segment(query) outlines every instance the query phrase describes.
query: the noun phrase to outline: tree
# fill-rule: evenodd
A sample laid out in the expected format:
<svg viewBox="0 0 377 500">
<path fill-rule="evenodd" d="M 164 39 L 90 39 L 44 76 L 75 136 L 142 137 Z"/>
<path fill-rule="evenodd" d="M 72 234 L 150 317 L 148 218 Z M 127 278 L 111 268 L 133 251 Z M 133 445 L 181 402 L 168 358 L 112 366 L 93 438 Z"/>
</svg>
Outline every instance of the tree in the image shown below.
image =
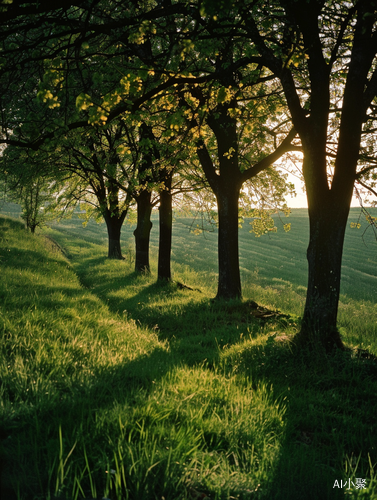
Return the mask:
<svg viewBox="0 0 377 500">
<path fill-rule="evenodd" d="M 153 206 L 152 199 L 152 191 L 156 175 L 156 163 L 159 159 L 159 152 L 156 146 L 152 128 L 143 122 L 139 128 L 140 139 L 139 143 L 141 154 L 138 166 L 138 184 L 135 188 L 134 196 L 137 204 L 137 226 L 134 232 L 136 249 L 135 260 L 135 271 L 139 272 L 150 273 L 149 254 L 149 250 L 150 232 L 152 228 L 151 215 Z"/>
<path fill-rule="evenodd" d="M 141 104 L 157 97 L 161 101 L 161 93 L 168 89 L 181 88 L 186 84 L 195 85 L 218 81 L 216 93 L 218 101 L 205 119 L 206 110 L 197 121 L 199 128 L 203 118 L 215 135 L 218 144 L 219 176 L 214 165 L 210 165 L 205 143 L 200 137 L 197 150 L 209 182 L 216 195 L 219 209 L 219 280 L 218 297 L 230 298 L 241 296 L 238 257 L 238 200 L 241 187 L 244 181 L 266 168 L 286 150 L 294 132 L 279 147 L 274 155 L 258 160 L 253 169 L 249 168 L 247 174 L 239 169 L 238 128 L 237 112 L 241 110 L 236 97 L 227 95 L 235 94 L 242 79 L 247 78 L 249 87 L 255 84 L 254 76 L 259 74 L 258 68 L 248 67 L 254 58 L 244 50 L 243 40 L 228 34 L 239 21 L 229 23 L 229 18 L 222 16 L 216 22 L 203 16 L 199 6 L 192 9 L 183 2 L 174 4 L 165 0 L 160 6 L 132 6 L 130 13 L 120 8 L 116 10 L 110 29 L 104 32 L 102 25 L 104 21 L 103 5 L 92 5 L 89 10 L 69 11 L 69 30 L 79 30 L 78 42 L 72 44 L 68 33 L 59 39 L 59 47 L 53 60 L 49 50 L 44 48 L 43 52 L 48 55 L 47 63 L 38 96 L 53 109 L 61 104 L 67 109 L 66 89 L 74 83 L 78 93 L 76 101 L 77 107 L 86 114 L 88 123 L 100 126 L 125 112 L 139 112 Z M 139 256 L 145 260 L 151 222 L 143 222 L 150 212 L 150 189 L 141 188 L 137 193 L 140 218 L 135 234 L 137 245 L 137 268 L 148 268 L 148 261 L 139 263 Z M 45 140 L 56 134 L 56 125 L 54 132 L 46 130 L 45 135 L 34 140 L 32 146 L 37 147 Z M 82 120 L 68 122 L 65 117 L 60 127 L 70 129 L 82 125 Z M 123 67 L 124 76 L 118 77 L 118 67 Z M 61 21 L 58 17 L 57 30 L 62 29 Z M 103 72 L 105 67 L 107 72 L 105 78 L 99 77 Z M 245 71 L 240 80 L 239 75 L 243 67 Z M 90 59 L 90 69 L 84 59 Z M 179 111 L 174 115 L 180 120 Z M 56 58 L 57 53 L 66 55 Z M 171 125 L 175 128 L 177 124 L 172 121 Z M 35 31 L 34 36 L 38 37 L 39 32 Z M 80 21 L 85 18 L 86 25 Z M 71 73 L 76 75 L 72 81 Z M 163 191 L 163 200 L 167 193 Z"/>
<path fill-rule="evenodd" d="M 25 222 L 28 229 L 34 234 L 37 227 L 43 227 L 48 220 L 53 218 L 50 208 L 53 201 L 57 183 L 47 176 L 44 167 L 46 156 L 41 152 L 36 153 L 23 150 L 19 150 L 10 147 L 5 149 L 1 156 L 0 163 L 0 177 L 3 181 L 10 199 L 21 205 L 22 210 L 21 217 Z"/>
<path fill-rule="evenodd" d="M 296 339 L 299 345 L 316 344 L 330 350 L 335 346 L 343 348 L 343 344 L 336 325 L 340 289 L 341 265 L 344 236 L 357 170 L 361 138 L 377 89 L 377 72 L 375 68 L 375 58 L 377 51 L 377 33 L 374 26 L 377 15 L 376 3 L 372 0 L 336 4 L 325 0 L 309 0 L 305 2 L 296 2 L 292 0 L 282 0 L 268 4 L 258 2 L 255 9 L 243 10 L 245 28 L 267 67 L 280 79 L 295 128 L 300 137 L 304 154 L 303 169 L 309 208 L 310 238 L 307 255 L 309 267 L 307 296 L 301 330 Z M 327 147 L 329 126 L 334 119 L 339 125 L 334 152 L 331 158 Z M 340 100 L 334 89 L 341 93 Z"/>
<path fill-rule="evenodd" d="M 163 281 L 171 281 L 172 276 L 171 269 L 172 230 L 173 218 L 173 211 L 172 202 L 173 198 L 172 189 L 172 184 L 174 169 L 165 167 L 159 171 L 160 179 L 159 197 L 160 201 L 159 206 L 159 241 L 158 264 L 158 280 Z"/>
<path fill-rule="evenodd" d="M 238 61 L 244 57 L 243 46 L 237 45 L 230 36 L 225 41 L 221 39 L 214 47 L 215 59 L 214 64 L 219 76 L 216 82 L 187 87 L 188 91 L 182 94 L 182 100 L 191 112 L 186 118 L 196 138 L 197 154 L 209 185 L 216 197 L 218 217 L 218 254 L 219 274 L 217 298 L 231 299 L 241 297 L 241 283 L 239 265 L 238 232 L 239 220 L 239 198 L 243 184 L 265 170 L 291 148 L 291 142 L 297 134 L 293 128 L 290 132 L 285 132 L 286 126 L 281 127 L 279 136 L 285 137 L 279 146 L 274 146 L 273 134 L 269 132 L 269 126 L 278 128 L 278 119 L 274 117 L 281 102 L 271 81 L 271 76 L 262 74 L 256 64 L 241 69 Z M 245 122 L 250 126 L 244 127 Z"/>
<path fill-rule="evenodd" d="M 21 188 L 18 195 L 21 202 L 22 210 L 21 218 L 25 220 L 27 228 L 34 234 L 36 228 L 42 226 L 45 222 L 45 218 L 43 212 L 45 208 L 45 203 L 46 199 L 44 191 L 46 187 L 43 182 L 43 179 L 39 177 Z"/>
<path fill-rule="evenodd" d="M 52 4 L 47 0 L 41 0 L 24 2 L 23 0 L 13 0 L 10 2 L 2 2 L 0 9 L 2 17 L 2 22 L 10 23 L 10 21 L 24 17 L 29 20 L 31 27 L 34 24 L 30 20 L 30 16 L 46 15 L 46 13 L 50 14 L 52 12 L 60 11 L 64 12 L 72 6 L 76 6 L 82 4 L 87 6 L 87 2 L 76 0 L 75 1 L 69 0 L 61 0 L 57 1 Z"/>
<path fill-rule="evenodd" d="M 134 197 L 134 187 L 136 180 L 136 168 L 139 154 L 137 150 L 132 150 L 135 143 L 135 130 L 132 124 L 119 119 L 110 124 L 85 130 L 73 137 L 72 134 L 59 141 L 59 157 L 55 162 L 55 168 L 58 167 L 61 175 L 68 172 L 81 182 L 72 185 L 72 179 L 68 179 L 66 192 L 62 193 L 64 197 L 74 198 L 78 201 L 85 201 L 95 207 L 97 213 L 101 214 L 106 223 L 108 235 L 108 258 L 122 259 L 121 245 L 120 240 L 122 226 Z M 73 191 L 69 188 L 73 186 Z"/>
</svg>

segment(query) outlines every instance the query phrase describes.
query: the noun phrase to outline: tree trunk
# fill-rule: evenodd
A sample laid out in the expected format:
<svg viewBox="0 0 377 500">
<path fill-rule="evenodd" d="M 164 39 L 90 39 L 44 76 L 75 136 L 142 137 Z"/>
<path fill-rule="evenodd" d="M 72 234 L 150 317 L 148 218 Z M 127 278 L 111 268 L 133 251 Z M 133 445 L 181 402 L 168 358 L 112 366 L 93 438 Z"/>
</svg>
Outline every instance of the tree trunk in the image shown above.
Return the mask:
<svg viewBox="0 0 377 500">
<path fill-rule="evenodd" d="M 172 196 L 171 191 L 172 177 L 170 174 L 165 181 L 165 189 L 161 191 L 160 196 L 159 221 L 159 245 L 158 268 L 158 280 L 162 280 L 171 281 L 171 258 L 172 236 Z"/>
<path fill-rule="evenodd" d="M 303 344 L 322 345 L 327 352 L 336 347 L 343 347 L 337 327 L 337 316 L 340 291 L 341 265 L 345 230 L 347 221 L 347 214 L 337 214 L 330 211 L 322 214 L 309 213 L 310 223 L 310 240 L 307 252 L 308 268 L 308 284 L 306 301 L 301 330 L 296 339 Z"/>
<path fill-rule="evenodd" d="M 108 258 L 113 259 L 123 259 L 120 240 L 121 234 L 121 228 L 126 214 L 122 214 L 120 217 L 112 216 L 108 213 L 104 217 L 107 226 L 108 238 Z"/>
<path fill-rule="evenodd" d="M 238 210 L 239 190 L 237 187 L 228 185 L 222 182 L 218 189 L 217 198 L 219 223 L 218 234 L 218 263 L 219 273 L 217 298 L 232 299 L 241 297 L 241 285 L 239 265 L 238 223 Z"/>
<path fill-rule="evenodd" d="M 134 232 L 136 252 L 135 261 L 135 271 L 140 272 L 149 273 L 150 271 L 149 256 L 149 250 L 150 232 L 152 227 L 151 216 L 152 207 L 151 200 L 151 192 L 144 190 L 136 197 L 137 209 L 137 226 Z"/>
<path fill-rule="evenodd" d="M 330 190 L 326 175 L 326 159 L 325 154 L 316 157 L 320 148 L 313 147 L 311 151 L 307 151 L 304 160 L 303 168 L 307 189 L 310 234 L 307 252 L 308 268 L 308 284 L 306 300 L 301 330 L 296 337 L 297 343 L 302 346 L 309 346 L 320 345 L 327 351 L 331 351 L 335 347 L 344 348 L 341 338 L 337 329 L 337 317 L 340 292 L 341 268 L 344 239 L 353 187 L 353 176 L 343 176 L 341 187 L 334 177 Z M 317 175 L 322 171 L 322 176 Z"/>
<path fill-rule="evenodd" d="M 232 102 L 218 105 L 215 113 L 208 115 L 208 124 L 216 136 L 219 173 L 217 173 L 211 158 L 204 148 L 198 149 L 198 154 L 208 181 L 217 199 L 219 225 L 218 230 L 218 264 L 219 272 L 217 298 L 229 300 L 241 297 L 241 285 L 239 265 L 238 228 L 238 210 L 239 194 L 242 183 L 238 160 L 238 145 L 237 120 L 229 114 L 229 109 L 237 107 L 237 102 Z"/>
</svg>

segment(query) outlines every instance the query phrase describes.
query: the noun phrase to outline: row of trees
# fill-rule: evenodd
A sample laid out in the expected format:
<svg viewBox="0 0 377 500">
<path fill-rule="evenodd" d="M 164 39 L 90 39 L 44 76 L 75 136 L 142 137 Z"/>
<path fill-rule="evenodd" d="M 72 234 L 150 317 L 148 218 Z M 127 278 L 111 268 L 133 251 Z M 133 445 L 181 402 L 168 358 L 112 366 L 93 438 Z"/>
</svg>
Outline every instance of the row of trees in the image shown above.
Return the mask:
<svg viewBox="0 0 377 500">
<path fill-rule="evenodd" d="M 1 30 L 0 72 L 3 142 L 7 147 L 1 163 L 16 186 L 23 178 L 44 178 L 66 208 L 75 200 L 94 202 L 108 225 L 110 257 L 120 257 L 120 228 L 132 204 L 137 205 L 136 264 L 137 270 L 149 269 L 148 253 L 151 208 L 159 203 L 160 225 L 159 277 L 170 279 L 170 260 L 173 194 L 191 192 L 194 200 L 202 193 L 216 202 L 218 221 L 219 264 L 218 297 L 228 299 L 242 296 L 238 257 L 238 233 L 240 196 L 249 206 L 261 209 L 284 206 L 284 194 L 292 188 L 272 165 L 288 151 L 303 153 L 303 172 L 308 200 L 310 227 L 308 292 L 298 344 L 319 343 L 327 349 L 343 345 L 336 326 L 344 234 L 355 181 L 374 190 L 374 150 L 377 34 L 374 27 L 377 19 L 377 3 L 373 0 L 334 3 L 330 0 L 212 1 L 167 0 L 120 3 L 113 0 L 62 1 L 53 7 L 42 1 L 37 3 L 16 1 L 3 7 Z"/>
</svg>

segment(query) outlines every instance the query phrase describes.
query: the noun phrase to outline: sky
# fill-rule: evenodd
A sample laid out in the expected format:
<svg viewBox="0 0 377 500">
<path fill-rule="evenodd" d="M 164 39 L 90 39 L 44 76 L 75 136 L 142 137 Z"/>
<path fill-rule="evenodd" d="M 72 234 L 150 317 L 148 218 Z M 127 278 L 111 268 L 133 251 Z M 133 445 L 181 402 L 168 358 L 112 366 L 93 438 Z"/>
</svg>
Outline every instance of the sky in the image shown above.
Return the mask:
<svg viewBox="0 0 377 500">
<path fill-rule="evenodd" d="M 307 202 L 306 193 L 304 189 L 304 185 L 303 181 L 296 176 L 288 172 L 288 178 L 287 180 L 295 185 L 296 197 L 292 197 L 288 196 L 286 197 L 286 201 L 289 208 L 308 208 Z M 356 196 L 353 196 L 351 204 L 351 207 L 360 207 L 360 204 Z"/>
</svg>

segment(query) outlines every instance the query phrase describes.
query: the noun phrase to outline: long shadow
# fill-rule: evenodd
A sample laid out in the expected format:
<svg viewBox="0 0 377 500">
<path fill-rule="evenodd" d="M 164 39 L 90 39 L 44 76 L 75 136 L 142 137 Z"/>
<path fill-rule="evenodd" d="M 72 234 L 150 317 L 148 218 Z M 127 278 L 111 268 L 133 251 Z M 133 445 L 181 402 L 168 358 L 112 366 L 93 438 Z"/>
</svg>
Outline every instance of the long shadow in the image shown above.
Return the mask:
<svg viewBox="0 0 377 500">
<path fill-rule="evenodd" d="M 201 290 L 191 289 L 180 283 L 160 281 L 150 282 L 150 278 L 146 278 L 143 284 L 144 277 L 138 273 L 134 272 L 114 277 L 109 280 L 103 279 L 101 283 L 95 284 L 85 279 L 84 275 L 85 269 L 79 270 L 78 274 L 81 278 L 81 282 L 102 300 L 106 302 L 112 312 L 118 314 L 125 314 L 144 326 L 153 328 L 157 324 L 163 338 L 168 338 L 178 332 L 179 336 L 189 335 L 202 326 L 207 330 L 207 320 L 212 324 L 216 321 L 216 326 L 223 325 L 231 325 L 233 321 L 248 322 L 253 328 L 256 323 L 251 310 L 254 306 L 252 302 L 246 303 L 239 300 L 229 301 L 214 300 L 204 295 L 199 295 Z M 114 293 L 134 286 L 138 291 L 131 295 L 127 293 Z M 97 258 L 99 263 L 104 261 Z M 203 318 L 198 315 L 201 311 Z"/>
<path fill-rule="evenodd" d="M 85 432 L 85 427 L 90 425 L 97 413 L 111 412 L 114 404 L 134 408 L 145 403 L 147 396 L 156 386 L 161 378 L 178 367 L 185 365 L 192 366 L 205 361 L 208 370 L 219 357 L 219 347 L 239 342 L 241 333 L 237 326 L 241 320 L 256 334 L 260 329 L 260 322 L 246 315 L 238 302 L 226 305 L 213 304 L 206 298 L 201 304 L 191 303 L 183 304 L 179 313 L 172 311 L 167 319 L 164 311 L 142 316 L 142 325 L 149 325 L 151 321 L 166 319 L 169 329 L 158 331 L 160 338 L 167 338 L 171 341 L 169 350 L 157 347 L 150 352 L 134 360 L 109 368 L 94 368 L 91 379 L 84 382 L 78 374 L 68 386 L 51 375 L 51 380 L 57 389 L 52 397 L 35 387 L 32 395 L 24 402 L 22 410 L 18 410 L 17 417 L 3 420 L 0 424 L 0 433 L 3 449 L 2 455 L 11 459 L 2 474 L 3 480 L 8 475 L 12 480 L 17 473 L 18 463 L 20 459 L 25 461 L 29 474 L 21 478 L 22 498 L 31 499 L 36 495 L 43 497 L 43 490 L 49 482 L 49 467 L 46 462 L 46 471 L 40 470 L 47 458 L 40 460 L 41 456 L 50 456 L 59 449 L 58 424 L 64 433 L 64 450 L 69 450 L 74 444 L 76 435 Z M 125 301 L 112 301 L 111 306 L 115 312 L 126 306 L 131 310 L 137 303 L 164 293 L 174 295 L 177 290 L 171 285 L 152 284 L 147 286 L 134 297 Z M 85 450 L 88 456 L 98 456 L 98 447 L 107 450 L 109 445 L 109 435 L 105 434 L 91 435 L 92 441 Z M 17 497 L 9 479 L 2 488 L 3 496 L 9 500 Z M 53 309 L 60 306 L 54 301 L 48 299 L 49 289 L 41 288 L 45 295 L 42 301 L 44 307 Z M 74 299 L 75 293 L 71 290 L 53 288 L 54 292 L 70 293 Z M 36 442 L 39 447 L 41 442 L 45 443 L 44 449 L 36 450 Z M 14 447 L 20 447 L 23 453 L 14 453 Z M 35 460 L 26 459 L 22 457 L 35 457 Z M 191 334 L 190 342 L 184 343 Z M 135 282 L 140 278 L 133 276 Z M 76 294 L 80 299 L 79 290 Z M 195 318 L 201 318 L 194 323 Z"/>
<path fill-rule="evenodd" d="M 263 381 L 270 385 L 277 400 L 285 399 L 286 408 L 285 419 L 286 426 L 277 463 L 273 464 L 269 484 L 260 486 L 260 497 L 275 500 L 330 500 L 343 498 L 347 494 L 357 494 L 356 478 L 365 479 L 367 487 L 370 482 L 370 464 L 377 464 L 377 440 L 375 418 L 377 411 L 377 366 L 374 359 L 340 352 L 331 357 L 319 352 L 292 352 L 288 343 L 270 342 L 262 348 L 254 348 L 244 351 L 237 364 L 240 375 L 259 382 Z M 377 486 L 375 482 L 363 498 L 376 498 Z M 231 359 L 228 368 L 233 369 Z M 313 483 L 313 476 L 318 480 Z"/>
<path fill-rule="evenodd" d="M 186 363 L 197 363 L 205 360 L 211 363 L 217 359 L 219 350 L 238 342 L 245 336 L 255 337 L 261 333 L 265 327 L 270 328 L 277 324 L 282 328 L 294 323 L 289 317 L 278 314 L 271 314 L 270 318 L 255 318 L 255 303 L 236 300 L 230 302 L 213 300 L 205 296 L 201 297 L 198 291 L 187 289 L 182 289 L 175 283 L 157 282 L 151 283 L 146 281 L 140 291 L 140 280 L 144 279 L 137 273 L 132 272 L 124 277 L 116 278 L 109 283 L 104 282 L 100 285 L 93 287 L 91 291 L 107 304 L 111 312 L 118 314 L 126 318 L 133 319 L 138 325 L 152 329 L 162 341 L 167 339 L 176 352 L 180 352 Z M 113 292 L 126 286 L 130 287 L 135 286 L 139 291 L 133 295 L 114 294 Z"/>
<path fill-rule="evenodd" d="M 85 432 L 85 428 L 95 418 L 95 414 L 111 412 L 115 404 L 126 407 L 134 408 L 145 403 L 148 395 L 165 375 L 178 367 L 200 363 L 207 359 L 207 368 L 210 369 L 213 361 L 219 357 L 219 346 L 212 335 L 207 338 L 203 335 L 203 343 L 194 353 L 192 349 L 182 348 L 180 341 L 171 343 L 169 350 L 157 347 L 152 351 L 134 360 L 111 367 L 94 369 L 91 380 L 85 383 L 79 378 L 68 387 L 60 380 L 52 380 L 58 388 L 57 393 L 52 397 L 35 389 L 32 397 L 25 402 L 24 409 L 18 415 L 17 419 L 3 420 L 0 424 L 0 432 L 3 448 L 3 456 L 12 457 L 14 446 L 22 448 L 22 454 L 16 453 L 17 460 L 10 461 L 3 471 L 3 479 L 8 474 L 13 481 L 19 464 L 20 457 L 48 455 L 48 450 L 59 450 L 58 423 L 64 435 L 64 448 L 67 452 L 73 447 L 77 434 Z M 29 475 L 21 479 L 22 498 L 29 500 L 40 494 L 43 499 L 43 489 L 48 483 L 48 464 L 45 471 L 40 471 L 41 459 L 30 462 Z M 87 444 L 85 452 L 89 456 L 98 456 L 98 448 L 109 449 L 109 434 L 101 434 L 91 435 L 92 442 Z M 9 481 L 5 481 L 2 494 L 9 500 L 17 499 L 16 494 Z M 240 336 L 229 331 L 227 340 L 236 343 Z M 45 443 L 45 450 L 35 450 L 35 442 Z M 193 315 L 201 309 L 201 305 L 191 307 Z M 178 320 L 174 326 L 183 325 L 184 320 Z M 33 400 L 39 401 L 35 412 Z M 204 304 L 204 308 L 210 308 L 210 304 Z M 38 439 L 32 435 L 39 434 Z M 76 450 L 82 454 L 84 450 Z M 39 469 L 33 469 L 38 465 Z"/>
<path fill-rule="evenodd" d="M 349 478 L 355 483 L 355 479 L 350 472 L 347 476 L 342 466 L 348 458 L 351 466 L 360 457 L 356 477 L 367 480 L 369 467 L 368 454 L 372 463 L 377 462 L 377 439 L 375 431 L 375 418 L 377 407 L 377 369 L 374 361 L 343 354 L 330 358 L 317 354 L 298 355 L 291 352 L 289 346 L 276 342 L 243 350 L 236 364 L 231 357 L 224 362 L 224 372 L 234 373 L 235 364 L 240 382 L 247 377 L 256 384 L 263 382 L 272 389 L 274 398 L 281 401 L 286 398 L 285 433 L 280 445 L 280 453 L 277 463 L 272 464 L 271 479 L 268 484 L 256 485 L 256 493 L 251 497 L 242 490 L 232 492 L 235 498 L 267 498 L 272 500 L 333 499 L 344 498 L 345 490 L 333 486 Z M 36 399 L 46 399 L 36 414 L 30 406 L 17 422 L 2 423 L 1 434 L 6 443 L 4 447 L 8 451 L 18 444 L 22 446 L 24 454 L 36 455 L 59 449 L 58 430 L 55 425 L 58 421 L 64 433 L 65 454 L 71 449 L 78 434 L 83 433 L 98 412 L 111 412 L 114 404 L 133 407 L 143 403 L 160 379 L 175 367 L 192 362 L 190 354 L 173 348 L 168 351 L 157 348 L 150 353 L 135 360 L 107 369 L 99 369 L 93 373 L 92 380 L 84 385 L 79 380 L 71 386 L 68 392 L 62 391 L 53 400 L 42 394 L 37 394 Z M 88 457 L 98 455 L 98 448 L 108 449 L 109 435 L 117 431 L 111 428 L 109 434 L 98 431 L 87 445 L 86 452 Z M 23 498 L 30 499 L 38 493 L 37 474 L 31 463 L 30 477 L 23 478 Z M 32 437 L 33 432 L 42 433 L 46 449 L 35 451 Z M 9 488 L 4 490 L 8 500 L 16 498 Z M 48 484 L 47 469 L 42 475 L 42 484 Z M 43 430 L 36 428 L 36 422 L 43 423 Z M 19 464 L 11 462 L 10 467 L 16 470 Z M 317 483 L 313 483 L 313 476 L 319 478 Z"/>
<path fill-rule="evenodd" d="M 106 370 L 102 369 L 93 372 L 92 380 L 85 384 L 79 379 L 68 387 L 62 385 L 52 399 L 45 394 L 34 392 L 34 397 L 24 405 L 24 409 L 15 421 L 14 419 L 4 420 L 0 423 L 0 436 L 2 448 L 1 497 L 7 500 L 17 500 L 21 489 L 21 498 L 26 500 L 45 497 L 49 482 L 49 468 L 57 456 L 60 447 L 58 433 L 60 425 L 64 438 L 63 443 L 66 456 L 80 434 L 87 432 L 97 413 L 110 412 L 115 404 L 133 407 L 142 401 L 158 381 L 172 366 L 172 355 L 161 349 L 155 349 L 153 352 L 136 360 Z M 91 440 L 85 444 L 87 456 L 98 456 L 98 448 L 109 449 L 109 437 L 114 434 L 114 429 L 105 429 L 109 432 L 90 434 Z M 73 455 L 73 462 L 85 453 L 82 448 L 77 455 Z M 38 401 L 38 411 L 33 410 L 33 398 Z M 43 449 L 35 449 L 37 444 L 43 443 Z M 107 468 L 105 460 L 102 472 Z M 112 460 L 110 449 L 109 460 Z M 60 380 L 55 380 L 57 386 Z M 20 450 L 15 452 L 15 447 Z"/>
<path fill-rule="evenodd" d="M 101 414 L 105 421 L 86 444 L 86 456 L 98 456 L 98 449 L 110 452 L 108 436 L 118 432 L 116 428 L 107 429 L 106 412 L 110 415 L 115 405 L 134 408 L 145 403 L 146 397 L 163 377 L 176 367 L 200 363 L 203 369 L 210 369 L 215 362 L 220 364 L 226 373 L 238 376 L 241 384 L 245 379 L 250 379 L 255 387 L 262 382 L 272 389 L 273 397 L 286 405 L 284 436 L 281 440 L 279 458 L 271 466 L 271 478 L 267 484 L 256 485 L 254 493 L 234 489 L 232 497 L 280 500 L 319 500 L 343 498 L 346 490 L 336 487 L 336 481 L 355 480 L 351 470 L 347 476 L 343 465 L 348 459 L 349 467 L 355 468 L 358 460 L 356 478 L 368 478 L 370 463 L 377 463 L 377 437 L 375 431 L 375 416 L 377 412 L 377 369 L 373 359 L 355 357 L 343 352 L 331 358 L 321 353 L 292 353 L 288 343 L 272 340 L 262 346 L 243 344 L 243 333 L 255 338 L 261 331 L 264 323 L 254 318 L 247 306 L 241 303 L 213 303 L 209 299 L 186 301 L 173 307 L 165 306 L 163 301 L 159 308 L 150 304 L 162 295 L 176 297 L 178 289 L 172 284 L 148 283 L 134 296 L 126 298 L 111 293 L 123 286 L 140 285 L 140 277 L 132 273 L 90 289 L 117 314 L 125 314 L 143 326 L 152 327 L 161 339 L 169 339 L 169 350 L 158 347 L 134 360 L 106 368 L 94 368 L 91 378 L 84 383 L 78 375 L 68 387 L 58 380 L 52 380 L 58 389 L 53 397 L 34 389 L 34 396 L 24 403 L 16 418 L 11 415 L 0 423 L 0 436 L 5 457 L 16 457 L 29 467 L 29 475 L 22 478 L 22 499 L 29 500 L 41 495 L 49 480 L 47 458 L 55 457 L 59 446 L 57 422 L 61 425 L 65 456 L 73 446 L 78 436 L 92 427 L 91 423 Z M 20 464 L 13 460 L 3 466 L 3 479 L 12 474 L 16 476 Z M 220 348 L 239 343 L 240 348 L 236 354 L 219 359 Z M 2 498 L 12 500 L 18 497 L 8 480 L 2 487 Z M 289 326 L 290 319 L 277 317 L 270 321 Z M 188 290 L 180 293 L 192 298 L 198 292 Z M 83 449 L 72 452 L 73 464 L 77 459 Z M 82 271 L 83 284 L 90 287 L 90 280 L 86 281 Z M 35 443 L 42 443 L 44 449 L 35 449 Z M 109 465 L 105 462 L 95 466 L 105 468 Z M 42 465 L 46 464 L 46 470 L 35 470 Z M 14 453 L 19 446 L 23 453 Z M 193 340 L 198 349 L 193 352 Z M 98 258 L 97 263 L 103 262 L 105 258 Z M 313 483 L 313 475 L 319 479 Z"/>
</svg>

